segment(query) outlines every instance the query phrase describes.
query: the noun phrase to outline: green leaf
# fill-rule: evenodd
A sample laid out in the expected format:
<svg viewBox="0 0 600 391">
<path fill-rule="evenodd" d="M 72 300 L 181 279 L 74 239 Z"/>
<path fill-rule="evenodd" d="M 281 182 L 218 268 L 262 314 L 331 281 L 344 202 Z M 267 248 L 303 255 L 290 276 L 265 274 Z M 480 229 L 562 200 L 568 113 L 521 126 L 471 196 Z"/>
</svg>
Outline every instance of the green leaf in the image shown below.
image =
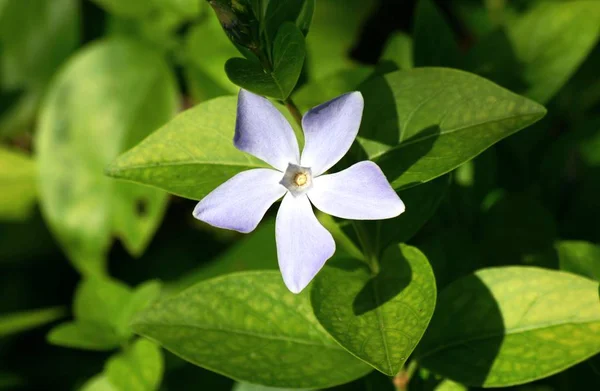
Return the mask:
<svg viewBox="0 0 600 391">
<path fill-rule="evenodd" d="M 538 104 L 502 88 L 491 82 L 472 74 L 456 70 L 439 68 L 418 68 L 394 72 L 368 81 L 361 89 L 365 99 L 365 109 L 358 140 L 369 157 L 378 163 L 395 189 L 407 188 L 433 179 L 450 171 L 476 156 L 498 141 L 535 122 L 545 115 L 546 110 Z"/>
<path fill-rule="evenodd" d="M 129 391 L 151 391 L 158 390 L 162 379 L 164 368 L 163 356 L 160 347 L 150 341 L 139 339 L 122 353 L 111 358 L 106 364 L 104 373 L 108 381 L 115 386 L 116 390 Z"/>
<path fill-rule="evenodd" d="M 161 382 L 164 370 L 164 362 L 161 350 L 157 345 L 147 340 L 139 339 L 131 345 L 125 348 L 123 352 L 114 355 L 107 362 L 102 373 L 94 377 L 84 384 L 80 391 L 153 391 L 158 390 Z"/>
<path fill-rule="evenodd" d="M 139 18 L 148 16 L 152 11 L 156 9 L 155 0 L 129 0 L 125 1 L 117 0 L 91 0 L 111 13 L 118 15 L 130 17 L 137 17 Z M 160 0 L 163 1 L 172 1 L 170 0 Z"/>
<path fill-rule="evenodd" d="M 484 269 L 454 282 L 441 292 L 431 324 L 417 351 L 417 358 L 423 366 L 443 376 L 468 385 L 490 387 L 501 387 L 528 382 L 559 372 L 600 352 L 600 307 L 598 303 L 598 284 L 587 279 L 567 273 L 531 267 L 504 267 Z"/>
<path fill-rule="evenodd" d="M 18 151 L 0 147 L 0 220 L 24 220 L 30 216 L 37 197 L 36 184 L 36 167 L 34 162 L 30 157 L 23 153 Z"/>
<path fill-rule="evenodd" d="M 398 373 L 421 338 L 426 329 L 435 308 L 436 287 L 433 273 L 424 255 L 416 248 L 401 244 L 388 247 L 381 260 L 381 269 L 377 275 L 373 276 L 363 263 L 354 260 L 330 262 L 315 278 L 311 296 L 311 300 L 314 312 L 321 325 L 343 346 L 351 353 L 387 375 L 393 376 Z"/>
<path fill-rule="evenodd" d="M 348 382 L 369 372 L 369 367 L 349 354 L 327 335 L 313 316 L 307 294 L 295 295 L 289 292 L 284 285 L 277 271 L 260 271 L 234 274 L 202 282 L 177 295 L 158 303 L 140 315 L 134 324 L 134 331 L 159 343 L 166 349 L 195 364 L 238 380 L 275 387 L 320 388 Z"/>
<path fill-rule="evenodd" d="M 573 1 L 569 2 L 538 2 L 528 13 L 508 24 L 508 33 L 514 48 L 517 57 L 524 65 L 524 78 L 529 85 L 524 94 L 533 99 L 542 103 L 548 102 L 567 81 L 594 47 L 600 35 L 600 3 L 593 1 Z"/>
<path fill-rule="evenodd" d="M 79 44 L 80 12 L 80 2 L 76 0 L 5 0 L 0 13 L 0 45 L 2 52 L 0 59 L 0 73 L 2 77 L 1 83 L 4 88 L 15 88 L 23 86 L 34 88 L 40 88 L 45 84 L 59 66 Z"/>
<path fill-rule="evenodd" d="M 418 67 L 425 66 L 441 66 L 456 67 L 459 61 L 459 49 L 455 39 L 453 31 L 443 16 L 438 9 L 433 0 L 419 0 L 416 7 L 414 29 L 413 33 L 414 43 L 414 65 Z"/>
<path fill-rule="evenodd" d="M 265 163 L 236 149 L 233 144 L 237 99 L 233 97 L 221 97 L 203 103 L 180 114 L 131 150 L 121 156 L 107 168 L 106 173 L 113 177 L 137 182 L 160 188 L 181 196 L 199 200 L 215 188 L 241 171 L 254 168 L 268 167 Z"/>
<path fill-rule="evenodd" d="M 61 324 L 53 328 L 47 336 L 47 341 L 51 344 L 65 347 L 89 350 L 95 350 L 99 351 L 112 350 L 120 346 L 124 341 L 123 336 L 119 335 L 112 329 L 106 326 L 84 321 L 70 322 Z"/>
<path fill-rule="evenodd" d="M 561 241 L 555 244 L 555 248 L 558 254 L 559 264 L 560 269 L 569 272 L 577 274 L 600 282 L 600 247 L 591 243 L 580 241 Z"/>
<path fill-rule="evenodd" d="M 303 10 L 306 0 L 278 0 L 276 1 L 268 1 L 266 8 L 263 24 L 269 39 L 272 42 L 275 38 L 281 26 L 290 22 L 295 23 Z M 310 24 L 311 15 L 307 22 Z"/>
<path fill-rule="evenodd" d="M 258 94 L 284 100 L 290 95 L 298 80 L 303 66 L 306 53 L 303 34 L 294 23 L 284 23 L 278 32 L 273 45 L 273 70 L 265 70 L 261 64 L 246 59 L 238 58 L 229 59 L 225 65 L 225 70 L 230 80 L 237 85 Z"/>
<path fill-rule="evenodd" d="M 236 383 L 231 391 L 314 391 L 311 389 L 307 389 L 287 388 L 277 388 L 269 387 L 247 383 Z"/>
<path fill-rule="evenodd" d="M 131 320 L 140 312 L 144 310 L 158 298 L 161 286 L 158 282 L 150 281 L 143 284 L 133 290 L 126 285 L 118 281 L 105 278 L 86 278 L 77 288 L 74 301 L 74 313 L 75 321 L 62 324 L 51 330 L 48 336 L 49 342 L 61 346 L 95 350 L 111 350 L 128 341 L 133 335 L 130 325 Z"/>
<path fill-rule="evenodd" d="M 166 194 L 157 190 L 111 180 L 103 175 L 104 167 L 120 153 L 134 145 L 170 118 L 177 108 L 176 86 L 171 71 L 156 53 L 131 41 L 115 39 L 99 42 L 86 48 L 73 58 L 54 80 L 44 102 L 35 140 L 39 170 L 39 184 L 42 210 L 51 229 L 78 270 L 87 275 L 104 274 L 106 254 L 110 247 L 112 234 L 120 238 L 131 254 L 140 255 L 146 247 L 162 218 L 167 202 Z"/>
<path fill-rule="evenodd" d="M 316 0 L 304 0 L 302 8 L 298 17 L 296 21 L 296 24 L 305 37 L 308 34 L 316 6 Z"/>
<path fill-rule="evenodd" d="M 55 321 L 61 318 L 65 315 L 65 309 L 58 307 L 32 310 L 9 314 L 2 314 L 0 317 L 0 338 L 26 331 Z"/>
</svg>

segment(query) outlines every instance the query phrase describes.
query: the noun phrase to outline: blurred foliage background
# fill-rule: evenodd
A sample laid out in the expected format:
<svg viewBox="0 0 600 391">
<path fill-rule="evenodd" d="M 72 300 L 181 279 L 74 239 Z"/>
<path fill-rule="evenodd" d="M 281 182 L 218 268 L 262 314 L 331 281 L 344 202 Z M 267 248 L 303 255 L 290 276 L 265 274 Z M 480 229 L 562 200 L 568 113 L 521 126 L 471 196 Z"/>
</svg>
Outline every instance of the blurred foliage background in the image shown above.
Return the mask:
<svg viewBox="0 0 600 391">
<path fill-rule="evenodd" d="M 234 94 L 239 88 L 229 81 L 222 67 L 228 58 L 239 56 L 207 3 L 199 0 L 0 0 L 0 326 L 0 390 L 76 390 L 101 371 L 112 353 L 71 349 L 48 343 L 46 336 L 52 327 L 69 316 L 80 275 L 104 272 L 132 287 L 150 280 L 162 280 L 164 291 L 177 291 L 195 282 L 232 271 L 277 267 L 271 222 L 249 237 L 208 227 L 191 218 L 194 202 L 152 190 L 114 186 L 103 174 L 104 166 L 180 111 L 217 96 Z M 600 52 L 597 25 L 586 26 L 577 13 L 559 12 L 550 23 L 527 16 L 542 0 L 460 0 L 429 2 L 393 0 L 318 0 L 307 43 L 307 58 L 294 99 L 303 110 L 333 97 L 389 67 L 442 66 L 469 70 L 546 105 L 548 113 L 541 122 L 499 143 L 441 180 L 431 182 L 432 200 L 416 195 L 431 212 L 431 219 L 408 241 L 423 250 L 434 268 L 438 288 L 481 267 L 512 264 L 559 268 L 563 246 L 579 246 L 593 252 L 600 239 Z M 187 363 L 166 352 L 160 390 L 258 390 Z M 600 390 L 600 357 L 596 357 L 558 374 L 514 390 Z M 375 373 L 336 390 L 392 390 L 392 382 Z M 44 129 L 64 117 L 77 132 L 66 145 L 44 136 Z M 105 71 L 118 62 L 130 64 L 126 74 L 105 78 Z M 412 381 L 411 389 L 433 389 L 424 373 Z M 76 139 L 94 137 L 98 151 L 85 150 Z M 98 83 L 110 84 L 109 95 L 88 94 Z M 73 63 L 74 56 L 101 57 L 95 64 Z M 517 37 L 532 34 L 540 45 L 529 47 Z M 118 43 L 103 51 L 98 48 L 108 39 Z M 80 237 L 60 233 L 78 226 Z M 594 265 L 590 277 L 600 279 L 600 265 Z M 79 98 L 76 103 L 62 96 L 70 93 Z M 105 158 L 89 162 L 88 154 Z M 60 182 L 67 176 L 77 182 Z"/>
</svg>

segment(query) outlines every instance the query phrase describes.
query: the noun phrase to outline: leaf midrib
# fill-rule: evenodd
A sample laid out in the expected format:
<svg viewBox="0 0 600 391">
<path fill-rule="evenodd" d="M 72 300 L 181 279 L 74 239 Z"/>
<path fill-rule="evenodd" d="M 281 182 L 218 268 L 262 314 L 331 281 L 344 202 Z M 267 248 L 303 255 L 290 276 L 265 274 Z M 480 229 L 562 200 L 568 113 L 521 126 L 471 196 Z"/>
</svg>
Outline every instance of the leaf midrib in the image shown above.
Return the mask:
<svg viewBox="0 0 600 391">
<path fill-rule="evenodd" d="M 312 341 L 299 339 L 299 338 L 280 335 L 270 335 L 242 330 L 227 328 L 221 328 L 198 325 L 187 324 L 154 322 L 150 323 L 138 322 L 133 326 L 140 325 L 155 326 L 171 328 L 174 327 L 199 329 L 197 330 L 236 334 L 243 336 L 247 336 L 269 340 L 289 342 L 304 345 L 327 349 L 342 352 L 346 350 L 340 348 L 336 345 L 332 345 L 320 344 Z"/>
<path fill-rule="evenodd" d="M 385 154 L 393 152 L 401 149 L 407 146 L 424 141 L 431 138 L 436 137 L 446 136 L 446 135 L 461 131 L 467 131 L 471 129 L 482 125 L 491 124 L 513 119 L 530 116 L 535 117 L 540 116 L 539 119 L 545 114 L 544 110 L 536 113 L 522 114 L 506 117 L 501 118 L 494 120 L 482 122 L 447 130 L 442 132 L 433 134 L 429 134 L 413 140 L 407 142 L 403 142 L 389 149 L 372 156 L 370 159 L 372 160 L 377 158 Z M 514 129 L 513 133 L 523 128 L 521 127 Z"/>
<path fill-rule="evenodd" d="M 419 355 L 419 358 L 422 359 L 440 351 L 447 350 L 456 346 L 471 342 L 500 337 L 505 337 L 510 335 L 533 331 L 542 330 L 565 325 L 585 325 L 589 324 L 600 323 L 600 319 L 596 320 L 579 322 L 560 322 L 544 324 L 519 327 L 515 328 L 503 333 L 493 332 L 487 334 L 455 341 L 455 342 L 439 346 L 436 348 Z"/>
<path fill-rule="evenodd" d="M 109 166 L 106 171 L 108 175 L 112 175 L 121 172 L 146 169 L 149 168 L 156 168 L 174 166 L 184 166 L 188 165 L 193 166 L 199 165 L 220 166 L 240 167 L 255 168 L 260 168 L 275 169 L 265 164 L 261 165 L 260 166 L 258 162 L 256 165 L 227 162 L 219 162 L 187 161 L 179 161 L 175 162 L 167 162 L 161 163 L 147 164 L 132 165 L 124 167 L 113 167 Z"/>
</svg>

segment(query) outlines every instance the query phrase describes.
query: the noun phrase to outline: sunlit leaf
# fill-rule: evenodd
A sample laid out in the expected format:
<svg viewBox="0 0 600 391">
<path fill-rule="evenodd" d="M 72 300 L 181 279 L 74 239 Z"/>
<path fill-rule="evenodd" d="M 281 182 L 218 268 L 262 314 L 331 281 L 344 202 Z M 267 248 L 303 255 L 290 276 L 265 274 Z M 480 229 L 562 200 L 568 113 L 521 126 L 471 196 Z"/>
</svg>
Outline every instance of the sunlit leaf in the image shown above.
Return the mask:
<svg viewBox="0 0 600 391">
<path fill-rule="evenodd" d="M 29 216 L 35 203 L 37 194 L 36 187 L 36 167 L 34 161 L 24 153 L 18 151 L 0 147 L 0 220 L 23 220 Z"/>
</svg>

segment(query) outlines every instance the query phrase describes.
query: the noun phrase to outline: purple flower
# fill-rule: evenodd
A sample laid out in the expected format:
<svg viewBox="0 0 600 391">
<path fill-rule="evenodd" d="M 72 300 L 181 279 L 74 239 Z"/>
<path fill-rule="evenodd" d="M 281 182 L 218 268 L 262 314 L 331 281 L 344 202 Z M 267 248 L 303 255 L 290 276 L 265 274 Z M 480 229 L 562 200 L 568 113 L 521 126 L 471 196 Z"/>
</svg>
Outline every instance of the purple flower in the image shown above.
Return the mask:
<svg viewBox="0 0 600 391">
<path fill-rule="evenodd" d="M 301 155 L 292 127 L 278 110 L 266 99 L 245 90 L 239 92 L 234 145 L 240 150 L 253 155 L 271 165 L 274 169 L 254 169 L 239 173 L 214 190 L 198 203 L 193 213 L 196 218 L 217 227 L 247 233 L 253 231 L 273 203 L 284 196 L 276 217 L 276 239 L 279 266 L 286 286 L 294 293 L 298 293 L 305 288 L 335 251 L 335 243 L 330 233 L 319 223 L 311 207 L 311 203 L 318 209 L 333 216 L 357 220 L 372 220 L 396 217 L 405 210 L 405 206 L 390 185 L 379 167 L 371 161 L 362 161 L 336 174 L 322 175 L 346 154 L 357 135 L 360 125 L 364 103 L 360 92 L 347 93 L 312 109 L 304 115 L 302 122 L 305 138 L 305 145 Z"/>
</svg>

